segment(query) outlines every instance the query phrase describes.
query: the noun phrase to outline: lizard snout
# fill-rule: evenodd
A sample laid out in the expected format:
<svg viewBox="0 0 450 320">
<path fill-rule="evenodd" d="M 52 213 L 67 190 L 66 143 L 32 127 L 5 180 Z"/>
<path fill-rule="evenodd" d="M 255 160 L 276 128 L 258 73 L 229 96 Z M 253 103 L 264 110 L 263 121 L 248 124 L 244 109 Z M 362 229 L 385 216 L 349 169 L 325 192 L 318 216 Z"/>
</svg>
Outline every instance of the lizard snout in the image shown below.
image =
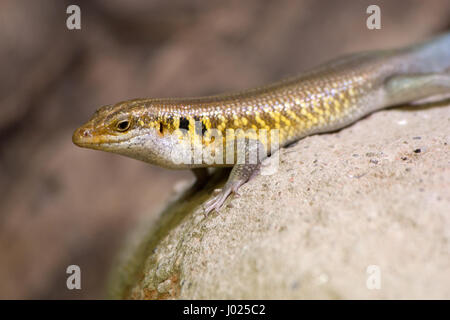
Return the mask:
<svg viewBox="0 0 450 320">
<path fill-rule="evenodd" d="M 73 132 L 72 140 L 75 145 L 80 146 L 85 146 L 89 141 L 91 137 L 92 139 L 92 133 L 91 129 L 85 127 L 81 127 L 77 129 L 76 129 L 74 133 Z"/>
</svg>

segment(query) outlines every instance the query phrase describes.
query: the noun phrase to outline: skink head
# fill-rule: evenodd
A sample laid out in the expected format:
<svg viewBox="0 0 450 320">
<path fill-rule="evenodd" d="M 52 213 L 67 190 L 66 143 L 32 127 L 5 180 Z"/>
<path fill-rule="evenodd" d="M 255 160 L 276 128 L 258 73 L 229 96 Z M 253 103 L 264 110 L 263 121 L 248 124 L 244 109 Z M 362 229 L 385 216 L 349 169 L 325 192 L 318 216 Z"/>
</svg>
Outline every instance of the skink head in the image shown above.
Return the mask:
<svg viewBox="0 0 450 320">
<path fill-rule="evenodd" d="M 116 153 L 157 165 L 172 168 L 181 168 L 178 164 L 173 161 L 173 154 L 179 153 L 180 146 L 179 140 L 172 132 L 180 126 L 180 120 L 175 121 L 172 117 L 165 115 L 160 106 L 154 106 L 147 100 L 132 100 L 109 106 L 105 106 L 99 109 L 87 123 L 74 131 L 72 139 L 77 146 Z"/>
<path fill-rule="evenodd" d="M 136 132 L 134 125 L 134 119 L 133 112 L 125 110 L 124 108 L 119 109 L 114 106 L 104 106 L 96 111 L 96 112 L 90 120 L 82 126 L 75 130 L 72 137 L 73 143 L 81 147 L 104 150 L 115 144 L 123 143 L 131 138 Z"/>
</svg>

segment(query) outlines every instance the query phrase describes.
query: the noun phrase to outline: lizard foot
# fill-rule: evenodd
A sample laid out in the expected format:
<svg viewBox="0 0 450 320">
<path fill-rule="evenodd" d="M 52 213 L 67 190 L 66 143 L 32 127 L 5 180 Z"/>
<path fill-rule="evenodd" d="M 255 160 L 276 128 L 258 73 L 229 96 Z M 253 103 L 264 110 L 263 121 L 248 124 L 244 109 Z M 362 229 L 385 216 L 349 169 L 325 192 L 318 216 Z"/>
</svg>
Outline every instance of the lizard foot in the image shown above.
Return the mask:
<svg viewBox="0 0 450 320">
<path fill-rule="evenodd" d="M 204 211 L 206 215 L 207 214 L 213 210 L 219 211 L 219 210 L 223 205 L 225 201 L 231 194 L 236 194 L 239 198 L 240 194 L 238 193 L 238 189 L 247 181 L 242 179 L 240 180 L 235 180 L 230 183 L 226 184 L 223 189 L 221 189 L 219 193 L 211 199 L 206 202 L 204 207 Z"/>
</svg>

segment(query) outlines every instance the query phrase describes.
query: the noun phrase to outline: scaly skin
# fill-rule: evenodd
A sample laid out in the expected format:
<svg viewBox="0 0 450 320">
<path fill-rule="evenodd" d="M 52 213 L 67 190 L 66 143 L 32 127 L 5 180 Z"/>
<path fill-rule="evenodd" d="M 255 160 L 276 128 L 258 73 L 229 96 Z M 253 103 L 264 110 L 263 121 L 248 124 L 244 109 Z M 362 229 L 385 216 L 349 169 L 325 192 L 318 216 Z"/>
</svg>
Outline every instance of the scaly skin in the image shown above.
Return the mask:
<svg viewBox="0 0 450 320">
<path fill-rule="evenodd" d="M 230 193 L 234 192 L 254 174 L 264 156 L 259 157 L 257 163 L 237 163 L 237 156 L 233 154 L 232 161 L 225 159 L 226 146 L 235 142 L 242 135 L 230 136 L 226 134 L 229 129 L 247 131 L 249 139 L 268 150 L 269 146 L 258 133 L 262 129 L 268 130 L 277 129 L 279 133 L 279 147 L 284 146 L 312 134 L 340 129 L 374 111 L 393 105 L 412 101 L 448 91 L 450 82 L 447 70 L 450 66 L 450 33 L 423 44 L 402 49 L 354 54 L 331 62 L 295 78 L 289 79 L 267 86 L 237 93 L 197 98 L 155 99 L 135 99 L 100 108 L 87 123 L 75 131 L 72 141 L 79 146 L 117 153 L 170 169 L 193 169 L 198 178 L 205 175 L 201 168 L 225 166 L 234 166 L 229 179 L 222 192 L 206 204 L 206 212 L 220 208 Z M 181 154 L 187 146 L 210 148 L 212 156 L 223 160 L 212 163 L 205 158 L 195 162 L 187 161 L 180 163 L 174 159 L 174 155 Z M 185 131 L 183 135 L 179 136 L 180 129 Z"/>
</svg>

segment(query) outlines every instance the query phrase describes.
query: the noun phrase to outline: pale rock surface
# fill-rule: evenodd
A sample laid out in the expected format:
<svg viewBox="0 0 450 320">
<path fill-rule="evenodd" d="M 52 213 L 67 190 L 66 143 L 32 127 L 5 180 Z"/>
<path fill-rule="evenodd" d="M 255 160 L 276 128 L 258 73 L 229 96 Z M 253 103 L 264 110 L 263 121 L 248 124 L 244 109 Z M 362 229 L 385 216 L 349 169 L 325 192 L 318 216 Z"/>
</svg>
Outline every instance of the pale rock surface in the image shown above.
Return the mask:
<svg viewBox="0 0 450 320">
<path fill-rule="evenodd" d="M 204 215 L 200 206 L 214 187 L 213 181 L 209 189 L 186 200 L 175 200 L 163 213 L 157 223 L 140 227 L 145 231 L 136 233 L 134 244 L 124 254 L 120 266 L 112 276 L 111 298 L 249 299 L 362 299 L 385 298 L 389 299 L 450 298 L 450 108 L 447 101 L 418 107 L 402 107 L 378 112 L 338 132 L 308 137 L 289 148 L 281 149 L 279 170 L 272 176 L 259 175 L 241 188 L 241 197 L 230 199 L 219 214 Z M 378 273 L 380 288 L 370 290 L 367 285 L 375 285 Z"/>
</svg>

